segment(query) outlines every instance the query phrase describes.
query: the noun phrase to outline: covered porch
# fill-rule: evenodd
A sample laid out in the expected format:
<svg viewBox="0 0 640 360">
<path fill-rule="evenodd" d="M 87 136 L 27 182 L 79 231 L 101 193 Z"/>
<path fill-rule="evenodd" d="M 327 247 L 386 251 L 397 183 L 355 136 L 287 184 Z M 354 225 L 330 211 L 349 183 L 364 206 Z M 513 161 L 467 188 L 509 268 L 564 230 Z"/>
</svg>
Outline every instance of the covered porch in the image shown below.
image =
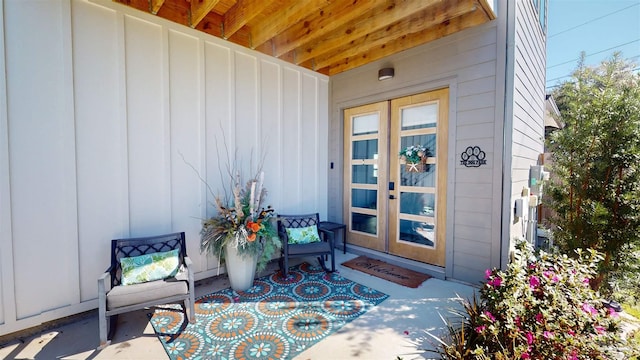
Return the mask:
<svg viewBox="0 0 640 360">
<path fill-rule="evenodd" d="M 270 204 L 280 213 L 319 212 L 322 220 L 347 223 L 343 213 L 343 109 L 367 102 L 449 87 L 460 106 L 447 109 L 453 119 L 458 111 L 468 114 L 458 131 L 452 123 L 450 139 L 482 129 L 484 148 L 495 148 L 495 160 L 478 179 L 483 190 L 500 188 L 502 144 L 491 140 L 502 131 L 499 112 L 503 93 L 494 87 L 503 82 L 504 53 L 498 53 L 507 21 L 495 22 L 494 0 L 404 2 L 396 7 L 380 1 L 372 10 L 376 16 L 365 17 L 357 11 L 309 21 L 320 30 L 308 37 L 289 33 L 280 11 L 295 2 L 296 17 L 286 18 L 289 22 L 315 16 L 315 10 L 306 2 L 264 1 L 146 1 L 69 0 L 65 1 L 2 1 L 0 78 L 0 238 L 0 337 L 97 309 L 96 279 L 109 263 L 109 239 L 186 231 L 190 257 L 194 258 L 200 295 L 214 290 L 204 284 L 219 271 L 216 258 L 199 253 L 200 221 L 210 215 L 212 196 L 197 175 L 216 188 L 221 186 L 219 170 L 227 160 L 242 159 L 246 171 L 265 154 L 266 185 Z M 398 301 L 400 305 L 381 310 L 391 317 L 391 329 L 383 317 L 366 320 L 361 326 L 372 325 L 371 339 L 393 332 L 402 347 L 406 330 L 417 341 L 420 329 L 431 326 L 429 303 L 442 308 L 460 293 L 471 293 L 471 288 L 434 278 L 417 290 L 397 289 L 339 268 L 345 276 L 392 295 L 382 306 Z M 454 274 L 453 206 L 447 212 L 447 265 L 418 267 L 437 276 L 474 281 L 484 267 L 500 265 L 500 218 L 486 220 L 491 212 L 501 212 L 499 195 L 483 200 L 479 220 L 461 228 L 468 235 L 455 243 L 465 251 L 456 252 L 459 265 L 480 252 L 480 260 Z M 54 354 L 55 343 L 72 350 L 70 333 L 81 334 L 77 353 L 92 357 L 97 326 L 92 314 L 48 341 L 46 336 L 1 349 L 16 357 L 40 343 L 36 354 Z M 122 351 L 138 341 L 158 342 L 147 330 L 144 312 L 140 312 L 136 322 L 123 324 L 117 342 L 106 351 Z M 393 80 L 381 83 L 376 73 L 390 61 L 404 67 Z M 456 179 L 451 176 L 445 198 L 453 205 Z M 448 145 L 454 155 L 469 138 L 461 137 Z M 319 2 L 320 7 L 334 10 L 351 2 Z M 220 28 L 235 13 L 256 12 Z M 222 138 L 237 157 L 220 155 Z M 375 42 L 369 45 L 364 29 L 374 29 Z M 266 35 L 259 31 L 267 21 L 274 31 Z M 360 332 L 357 320 L 343 331 Z M 453 155 L 447 159 L 452 170 L 457 161 Z M 204 11 L 205 16 L 194 22 L 194 13 Z M 405 321 L 413 323 L 412 328 L 399 330 Z M 374 95 L 358 92 L 363 88 L 374 89 Z M 432 67 L 423 72 L 424 57 Z M 268 12 L 276 20 L 268 21 L 264 17 Z M 476 228 L 483 228 L 478 242 Z M 253 45 L 261 35 L 261 46 Z"/>
<path fill-rule="evenodd" d="M 436 354 L 424 351 L 433 347 L 433 340 L 426 331 L 438 336 L 446 332 L 445 324 L 440 316 L 457 321 L 451 310 L 461 308 L 460 299 L 471 299 L 476 289 L 466 284 L 434 278 L 428 279 L 415 289 L 393 283 L 341 265 L 344 262 L 357 256 L 354 252 L 345 254 L 336 250 L 337 271 L 346 278 L 390 295 L 388 299 L 299 354 L 293 359 L 395 359 L 399 357 L 406 360 L 411 359 L 437 358 Z M 1 344 L 0 358 L 37 359 L 162 359 L 168 357 L 147 316 L 154 310 L 148 309 L 120 315 L 116 332 L 110 346 L 100 351 L 96 349 L 99 343 L 97 311 L 91 311 L 50 325 L 45 329 L 40 329 L 34 334 L 26 333 L 8 343 Z M 226 274 L 201 281 L 196 285 L 196 296 L 199 297 L 229 287 Z M 272 262 L 263 274 L 277 272 L 277 262 Z M 295 261 L 317 264 L 317 260 L 302 258 Z"/>
</svg>

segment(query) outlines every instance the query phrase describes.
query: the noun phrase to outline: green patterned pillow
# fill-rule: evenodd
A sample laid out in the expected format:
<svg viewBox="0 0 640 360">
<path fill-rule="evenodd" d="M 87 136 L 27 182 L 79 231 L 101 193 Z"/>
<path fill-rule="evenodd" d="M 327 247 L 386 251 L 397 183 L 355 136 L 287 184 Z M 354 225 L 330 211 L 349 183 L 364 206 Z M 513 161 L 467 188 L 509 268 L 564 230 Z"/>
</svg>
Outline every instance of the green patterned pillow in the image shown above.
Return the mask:
<svg viewBox="0 0 640 360">
<path fill-rule="evenodd" d="M 179 266 L 179 248 L 171 251 L 147 254 L 135 257 L 123 258 L 120 261 L 122 272 L 122 285 L 128 285 L 163 279 L 169 277 L 176 276 Z"/>
<path fill-rule="evenodd" d="M 288 239 L 288 244 L 306 244 L 316 242 L 321 242 L 318 232 L 316 224 L 311 226 L 298 228 L 286 228 Z"/>
</svg>

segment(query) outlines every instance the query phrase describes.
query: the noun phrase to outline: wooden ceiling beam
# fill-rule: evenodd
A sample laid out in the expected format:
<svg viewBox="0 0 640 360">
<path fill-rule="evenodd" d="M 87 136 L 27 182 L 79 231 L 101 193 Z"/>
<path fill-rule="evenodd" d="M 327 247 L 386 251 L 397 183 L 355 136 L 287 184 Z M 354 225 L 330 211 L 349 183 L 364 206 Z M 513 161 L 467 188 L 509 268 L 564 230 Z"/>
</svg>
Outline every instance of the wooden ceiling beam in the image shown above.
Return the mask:
<svg viewBox="0 0 640 360">
<path fill-rule="evenodd" d="M 277 34 L 274 38 L 275 52 L 276 56 L 280 56 L 306 44 L 319 42 L 328 35 L 332 33 L 348 24 L 352 27 L 356 24 L 358 19 L 365 17 L 370 18 L 376 15 L 383 13 L 387 16 L 386 12 L 393 8 L 398 1 L 391 0 L 374 2 L 370 5 L 360 3 L 355 1 L 351 2 L 340 1 L 331 3 L 325 7 L 316 11 L 310 12 L 310 16 L 292 26 L 281 34 Z M 430 0 L 428 1 L 414 1 L 414 3 L 428 3 L 442 0 Z M 405 4 L 411 1 L 405 0 L 401 0 L 398 2 Z M 365 29 L 362 31 L 369 31 L 372 29 Z M 341 31 L 339 36 L 344 35 Z"/>
<path fill-rule="evenodd" d="M 190 0 L 190 27 L 195 28 L 202 20 L 221 0 Z"/>
<path fill-rule="evenodd" d="M 319 9 L 324 7 L 330 2 L 327 0 L 311 0 L 297 1 L 293 0 L 288 2 L 275 13 L 251 25 L 251 30 L 252 48 L 258 47 L 268 40 L 272 39 L 275 35 L 283 32 L 294 24 L 301 22 L 309 15 L 310 9 Z"/>
<path fill-rule="evenodd" d="M 479 8 L 477 10 L 455 18 L 415 33 L 406 33 L 394 39 L 390 38 L 385 44 L 374 47 L 355 55 L 343 58 L 334 62 L 327 61 L 324 68 L 317 66 L 316 71 L 333 75 L 343 72 L 410 48 L 447 36 L 465 29 L 488 22 L 487 14 Z"/>
<path fill-rule="evenodd" d="M 492 0 L 112 0 L 168 20 L 191 27 L 209 34 L 327 75 L 333 75 L 456 32 L 468 27 L 474 26 L 493 20 L 495 15 L 488 3 Z M 456 18 L 470 9 L 478 10 Z"/>
<path fill-rule="evenodd" d="M 360 38 L 369 37 L 377 31 L 388 27 L 395 23 L 409 18 L 417 13 L 436 13 L 446 8 L 449 1 L 445 2 L 441 0 L 419 1 L 408 1 L 397 1 L 395 6 L 390 7 L 386 4 L 382 7 L 375 8 L 369 13 L 358 21 L 350 22 L 337 21 L 338 25 L 342 25 L 338 30 L 330 34 L 322 34 L 324 37 L 312 39 L 316 41 L 305 42 L 302 48 L 296 49 L 296 64 L 303 63 L 324 53 L 331 52 L 345 43 L 350 43 Z M 302 40 L 293 42 L 290 45 L 302 45 Z M 279 54 L 280 47 L 276 41 L 276 50 Z M 282 49 L 294 50 L 292 48 L 286 47 Z M 433 24 L 427 24 L 425 27 L 431 26 Z"/>
<path fill-rule="evenodd" d="M 232 7 L 236 5 L 237 1 L 238 0 L 220 0 L 213 9 L 212 12 L 216 13 L 220 15 L 225 15 Z M 183 1 L 187 1 L 185 0 L 180 0 Z"/>
<path fill-rule="evenodd" d="M 113 0 L 114 2 L 123 4 L 128 6 L 145 12 L 149 12 L 149 0 Z"/>
<path fill-rule="evenodd" d="M 323 68 L 342 59 L 355 56 L 359 53 L 367 53 L 371 48 L 385 47 L 386 43 L 391 43 L 396 39 L 406 35 L 420 32 L 426 29 L 430 29 L 437 25 L 463 15 L 478 10 L 473 0 L 451 0 L 424 11 L 423 9 L 419 16 L 406 21 L 398 21 L 381 29 L 356 38 L 347 39 L 348 42 L 323 44 L 321 49 L 327 52 L 320 54 L 317 50 L 312 58 L 304 59 L 304 61 L 314 58 L 314 65 L 318 68 Z M 420 43 L 419 39 L 415 39 Z"/>
<path fill-rule="evenodd" d="M 159 8 L 156 14 L 157 16 L 185 26 L 189 26 L 189 11 L 190 13 L 189 3 L 182 1 L 178 2 L 170 0 L 164 2 L 163 6 Z"/>
<path fill-rule="evenodd" d="M 217 14 L 213 12 L 209 12 L 203 19 L 194 29 L 199 30 L 219 38 L 222 37 L 222 24 L 223 20 L 222 16 Z"/>
<path fill-rule="evenodd" d="M 164 3 L 165 0 L 150 0 L 150 10 L 152 14 L 156 15 Z"/>
<path fill-rule="evenodd" d="M 225 39 L 230 37 L 243 27 L 253 20 L 257 16 L 273 5 L 273 1 L 263 0 L 240 0 L 231 8 L 224 14 L 223 35 Z"/>
</svg>

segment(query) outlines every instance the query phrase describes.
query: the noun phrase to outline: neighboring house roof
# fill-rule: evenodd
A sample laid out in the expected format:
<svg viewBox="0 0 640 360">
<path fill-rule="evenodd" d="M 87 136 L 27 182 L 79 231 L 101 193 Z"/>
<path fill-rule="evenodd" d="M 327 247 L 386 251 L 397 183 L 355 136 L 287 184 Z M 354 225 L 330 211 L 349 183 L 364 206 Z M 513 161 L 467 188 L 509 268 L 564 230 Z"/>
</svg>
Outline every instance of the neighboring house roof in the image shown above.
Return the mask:
<svg viewBox="0 0 640 360">
<path fill-rule="evenodd" d="M 402 51 L 490 21 L 496 18 L 492 1 L 482 0 L 437 1 L 429 0 L 393 2 L 385 1 L 357 2 L 350 0 L 262 0 L 258 1 L 226 0 L 113 0 L 132 7 L 215 36 L 327 75 L 334 75 Z"/>
<path fill-rule="evenodd" d="M 561 120 L 560 116 L 560 112 L 553 96 L 548 94 L 546 96 L 545 105 L 544 124 L 545 128 L 554 128 L 559 129 L 564 127 L 564 123 Z"/>
</svg>

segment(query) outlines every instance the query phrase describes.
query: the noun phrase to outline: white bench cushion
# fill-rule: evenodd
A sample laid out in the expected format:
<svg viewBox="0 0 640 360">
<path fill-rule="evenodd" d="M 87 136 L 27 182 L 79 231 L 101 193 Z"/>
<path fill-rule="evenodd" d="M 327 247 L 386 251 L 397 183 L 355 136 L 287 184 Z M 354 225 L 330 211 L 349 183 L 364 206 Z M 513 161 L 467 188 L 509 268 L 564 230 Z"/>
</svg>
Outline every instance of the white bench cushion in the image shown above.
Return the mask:
<svg viewBox="0 0 640 360">
<path fill-rule="evenodd" d="M 122 286 L 124 285 L 117 286 L 111 289 L 107 294 L 107 309 L 112 310 L 120 307 L 143 303 L 154 300 L 177 295 L 188 294 L 188 287 L 187 282 L 176 280 L 176 278 L 170 278 L 168 279 L 158 280 L 144 283 Z"/>
</svg>

